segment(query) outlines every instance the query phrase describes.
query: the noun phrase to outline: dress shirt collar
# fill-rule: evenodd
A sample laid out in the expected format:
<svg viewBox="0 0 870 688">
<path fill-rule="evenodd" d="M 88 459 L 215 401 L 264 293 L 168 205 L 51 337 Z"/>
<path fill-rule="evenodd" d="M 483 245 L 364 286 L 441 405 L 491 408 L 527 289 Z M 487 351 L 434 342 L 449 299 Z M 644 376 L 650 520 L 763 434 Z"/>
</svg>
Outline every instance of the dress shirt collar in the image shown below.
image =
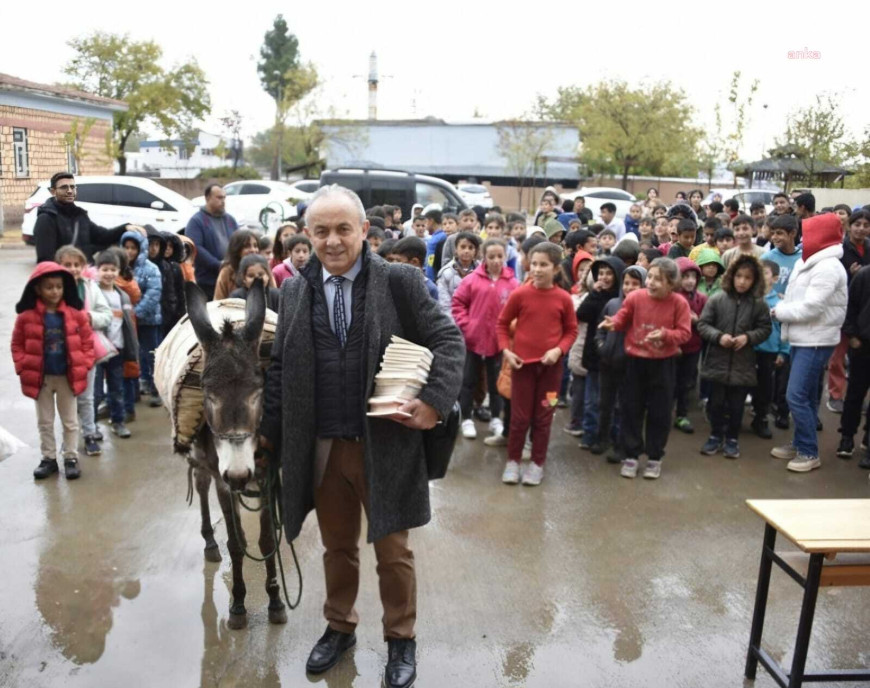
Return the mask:
<svg viewBox="0 0 870 688">
<path fill-rule="evenodd" d="M 341 276 L 352 282 L 353 282 L 360 272 L 362 268 L 363 256 L 361 252 L 353 266 L 345 273 Z M 322 279 L 324 284 L 333 276 L 324 266 L 322 269 Z"/>
</svg>

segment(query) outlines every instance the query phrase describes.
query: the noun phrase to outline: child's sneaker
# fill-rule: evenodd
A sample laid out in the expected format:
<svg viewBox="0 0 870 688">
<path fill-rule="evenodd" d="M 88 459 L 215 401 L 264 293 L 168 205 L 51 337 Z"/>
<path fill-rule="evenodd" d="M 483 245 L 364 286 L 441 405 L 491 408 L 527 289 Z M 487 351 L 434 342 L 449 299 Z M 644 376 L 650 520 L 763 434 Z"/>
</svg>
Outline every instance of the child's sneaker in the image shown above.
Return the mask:
<svg viewBox="0 0 870 688">
<path fill-rule="evenodd" d="M 527 440 L 524 445 L 521 457 L 524 460 L 530 460 L 532 453 L 532 446 L 531 441 Z"/>
<path fill-rule="evenodd" d="M 751 424 L 751 428 L 755 432 L 757 436 L 763 439 L 772 439 L 772 433 L 767 419 L 759 416 L 754 419 Z"/>
<path fill-rule="evenodd" d="M 125 439 L 131 437 L 131 432 L 126 427 L 123 423 L 112 423 L 112 432 L 120 438 Z"/>
<path fill-rule="evenodd" d="M 54 459 L 42 458 L 38 466 L 33 473 L 35 479 L 39 480 L 47 478 L 50 475 L 59 472 L 58 462 Z"/>
<path fill-rule="evenodd" d="M 789 429 L 790 425 L 789 420 L 789 416 L 787 414 L 776 416 L 774 423 L 777 428 L 782 429 Z"/>
<path fill-rule="evenodd" d="M 594 455 L 600 455 L 604 454 L 609 449 L 610 443 L 606 441 L 600 440 L 593 444 L 590 448 L 590 452 Z"/>
<path fill-rule="evenodd" d="M 638 460 L 633 458 L 627 458 L 622 461 L 622 465 L 620 475 L 627 478 L 636 478 L 638 467 Z"/>
<path fill-rule="evenodd" d="M 686 417 L 679 417 L 675 419 L 674 427 L 684 433 L 689 434 L 694 434 L 694 428 L 690 420 Z"/>
<path fill-rule="evenodd" d="M 93 434 L 94 439 L 98 442 L 100 442 L 104 441 L 104 437 L 102 433 L 98 427 Z"/>
<path fill-rule="evenodd" d="M 477 435 L 476 428 L 473 420 L 469 418 L 462 421 L 461 428 L 463 437 L 467 439 L 476 439 Z"/>
<path fill-rule="evenodd" d="M 726 438 L 724 445 L 724 457 L 730 459 L 734 459 L 739 458 L 740 454 L 737 438 Z"/>
<path fill-rule="evenodd" d="M 491 434 L 496 435 L 502 435 L 504 428 L 502 420 L 500 418 L 494 417 L 489 424 L 489 430 Z"/>
<path fill-rule="evenodd" d="M 504 446 L 508 445 L 508 438 L 501 434 L 497 434 L 484 438 L 483 442 L 487 446 L 497 447 Z"/>
<path fill-rule="evenodd" d="M 643 473 L 643 477 L 646 479 L 658 479 L 661 475 L 661 460 L 648 460 Z"/>
<path fill-rule="evenodd" d="M 790 460 L 795 459 L 797 452 L 792 442 L 779 446 L 773 448 L 770 453 L 774 458 Z"/>
<path fill-rule="evenodd" d="M 574 426 L 569 424 L 563 428 L 563 431 L 568 434 L 575 437 L 579 437 L 583 435 L 583 431 L 582 428 Z"/>
<path fill-rule="evenodd" d="M 614 445 L 608 453 L 606 457 L 607 462 L 611 464 L 621 464 L 625 457 L 625 452 L 622 448 Z"/>
<path fill-rule="evenodd" d="M 96 456 L 101 454 L 101 449 L 96 439 L 93 435 L 87 435 L 84 439 L 85 452 L 87 456 Z"/>
<path fill-rule="evenodd" d="M 65 458 L 64 463 L 65 477 L 69 480 L 77 479 L 82 474 L 78 464 L 78 459 L 74 458 Z"/>
<path fill-rule="evenodd" d="M 157 394 L 153 394 L 149 402 L 149 407 L 154 408 L 158 408 L 163 406 L 163 403 L 161 399 Z"/>
<path fill-rule="evenodd" d="M 861 441 L 860 448 L 865 451 L 868 449 L 868 445 L 870 445 L 870 427 L 866 427 Z"/>
<path fill-rule="evenodd" d="M 800 452 L 797 452 L 795 457 L 788 462 L 787 466 L 788 470 L 795 472 L 808 472 L 821 466 L 821 462 L 819 457 L 808 456 Z"/>
<path fill-rule="evenodd" d="M 592 448 L 593 444 L 591 439 L 585 437 L 581 439 L 578 445 L 581 449 L 585 450 L 589 450 Z"/>
<path fill-rule="evenodd" d="M 870 469 L 870 455 L 865 454 L 858 463 L 858 467 L 862 469 Z"/>
<path fill-rule="evenodd" d="M 707 455 L 714 455 L 723 449 L 723 440 L 719 437 L 711 435 L 700 450 L 700 453 Z"/>
<path fill-rule="evenodd" d="M 836 453 L 839 458 L 848 459 L 852 457 L 854 450 L 854 441 L 852 437 L 842 436 L 838 447 Z"/>
<path fill-rule="evenodd" d="M 506 484 L 518 484 L 520 480 L 520 464 L 515 461 L 507 461 L 502 477 L 502 482 Z"/>
<path fill-rule="evenodd" d="M 535 486 L 540 485 L 543 477 L 544 469 L 543 467 L 533 462 L 530 462 L 523 474 L 522 484 L 528 486 Z"/>
</svg>

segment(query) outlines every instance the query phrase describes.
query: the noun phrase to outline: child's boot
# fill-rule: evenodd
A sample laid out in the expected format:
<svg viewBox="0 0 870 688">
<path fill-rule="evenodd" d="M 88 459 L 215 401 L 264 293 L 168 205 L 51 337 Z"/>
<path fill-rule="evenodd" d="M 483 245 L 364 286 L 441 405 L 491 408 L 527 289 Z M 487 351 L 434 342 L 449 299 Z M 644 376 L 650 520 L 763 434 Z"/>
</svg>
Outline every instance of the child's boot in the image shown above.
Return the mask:
<svg viewBox="0 0 870 688">
<path fill-rule="evenodd" d="M 81 471 L 79 467 L 77 458 L 65 458 L 64 461 L 65 477 L 69 480 L 77 479 L 81 476 Z"/>
<path fill-rule="evenodd" d="M 50 459 L 43 457 L 38 467 L 33 471 L 34 478 L 38 480 L 47 478 L 50 475 L 59 471 L 58 462 L 54 459 Z"/>
</svg>

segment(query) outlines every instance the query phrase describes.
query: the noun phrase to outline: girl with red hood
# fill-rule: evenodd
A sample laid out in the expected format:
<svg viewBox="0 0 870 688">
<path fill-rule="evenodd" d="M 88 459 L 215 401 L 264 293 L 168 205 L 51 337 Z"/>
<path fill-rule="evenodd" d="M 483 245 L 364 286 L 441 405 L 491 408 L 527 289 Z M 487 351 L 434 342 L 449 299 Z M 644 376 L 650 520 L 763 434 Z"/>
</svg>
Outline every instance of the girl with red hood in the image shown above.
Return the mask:
<svg viewBox="0 0 870 688">
<path fill-rule="evenodd" d="M 836 214 L 829 213 L 803 219 L 803 254 L 790 275 L 784 299 L 771 312 L 771 316 L 782 323 L 781 337 L 791 345 L 791 367 L 786 397 L 795 422 L 793 441 L 786 445 L 774 448 L 771 453 L 774 457 L 789 460 L 787 468 L 795 472 L 807 472 L 820 467 L 817 434 L 819 387 L 820 376 L 840 339 L 847 306 L 847 273 L 841 262 L 843 237 L 841 221 Z"/>
<path fill-rule="evenodd" d="M 43 479 L 58 471 L 56 442 L 54 434 L 55 407 L 60 414 L 63 427 L 62 451 L 66 478 L 73 479 L 80 477 L 77 446 L 79 430 L 76 397 L 84 392 L 87 386 L 89 370 L 94 366 L 93 334 L 72 274 L 57 263 L 47 261 L 39 264 L 31 276 L 16 307 L 17 316 L 12 336 L 11 349 L 16 372 L 20 378 L 23 394 L 36 400 L 36 405 L 42 460 L 34 472 L 35 479 Z"/>
</svg>

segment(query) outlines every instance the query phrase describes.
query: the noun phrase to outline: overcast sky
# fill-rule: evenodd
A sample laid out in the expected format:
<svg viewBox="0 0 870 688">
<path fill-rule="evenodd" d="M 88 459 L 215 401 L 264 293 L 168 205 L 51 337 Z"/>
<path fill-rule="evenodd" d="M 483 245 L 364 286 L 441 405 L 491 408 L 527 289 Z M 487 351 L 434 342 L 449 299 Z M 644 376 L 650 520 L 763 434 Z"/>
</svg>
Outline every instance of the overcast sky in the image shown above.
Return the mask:
<svg viewBox="0 0 870 688">
<path fill-rule="evenodd" d="M 832 92 L 841 100 L 847 124 L 856 135 L 870 122 L 866 41 L 853 31 L 863 31 L 870 13 L 864 3 L 794 1 L 789 4 L 735 1 L 717 5 L 698 3 L 555 3 L 544 5 L 441 0 L 437 2 L 319 2 L 285 3 L 259 0 L 225 5 L 158 0 L 127 5 L 99 0 L 81 0 L 75 3 L 44 0 L 37 5 L 8 1 L 0 6 L 0 25 L 6 29 L 0 44 L 0 71 L 25 79 L 48 83 L 63 80 L 62 67 L 72 54 L 65 42 L 96 29 L 129 34 L 132 40 L 156 40 L 163 48 L 167 66 L 194 56 L 209 78 L 213 109 L 203 128 L 219 133 L 218 117 L 233 108 L 243 113 L 245 138 L 271 124 L 275 105 L 260 87 L 256 66 L 263 37 L 280 11 L 299 40 L 301 57 L 314 63 L 325 81 L 320 102 L 324 115 L 332 106 L 340 117 L 366 118 L 368 55 L 375 49 L 382 77 L 378 102 L 380 119 L 434 116 L 453 121 L 470 119 L 476 111 L 489 120 L 518 116 L 529 109 L 537 94 L 553 95 L 559 85 L 586 85 L 603 78 L 623 78 L 631 83 L 668 79 L 685 89 L 697 110 L 697 123 L 710 127 L 715 101 L 723 100 L 733 70 L 741 69 L 747 82 L 756 77 L 761 83 L 752 111 L 743 159 L 757 159 L 784 129 L 786 115 L 794 108 L 811 104 L 816 93 Z M 789 59 L 788 52 L 807 49 L 821 53 L 821 60 Z"/>
</svg>

